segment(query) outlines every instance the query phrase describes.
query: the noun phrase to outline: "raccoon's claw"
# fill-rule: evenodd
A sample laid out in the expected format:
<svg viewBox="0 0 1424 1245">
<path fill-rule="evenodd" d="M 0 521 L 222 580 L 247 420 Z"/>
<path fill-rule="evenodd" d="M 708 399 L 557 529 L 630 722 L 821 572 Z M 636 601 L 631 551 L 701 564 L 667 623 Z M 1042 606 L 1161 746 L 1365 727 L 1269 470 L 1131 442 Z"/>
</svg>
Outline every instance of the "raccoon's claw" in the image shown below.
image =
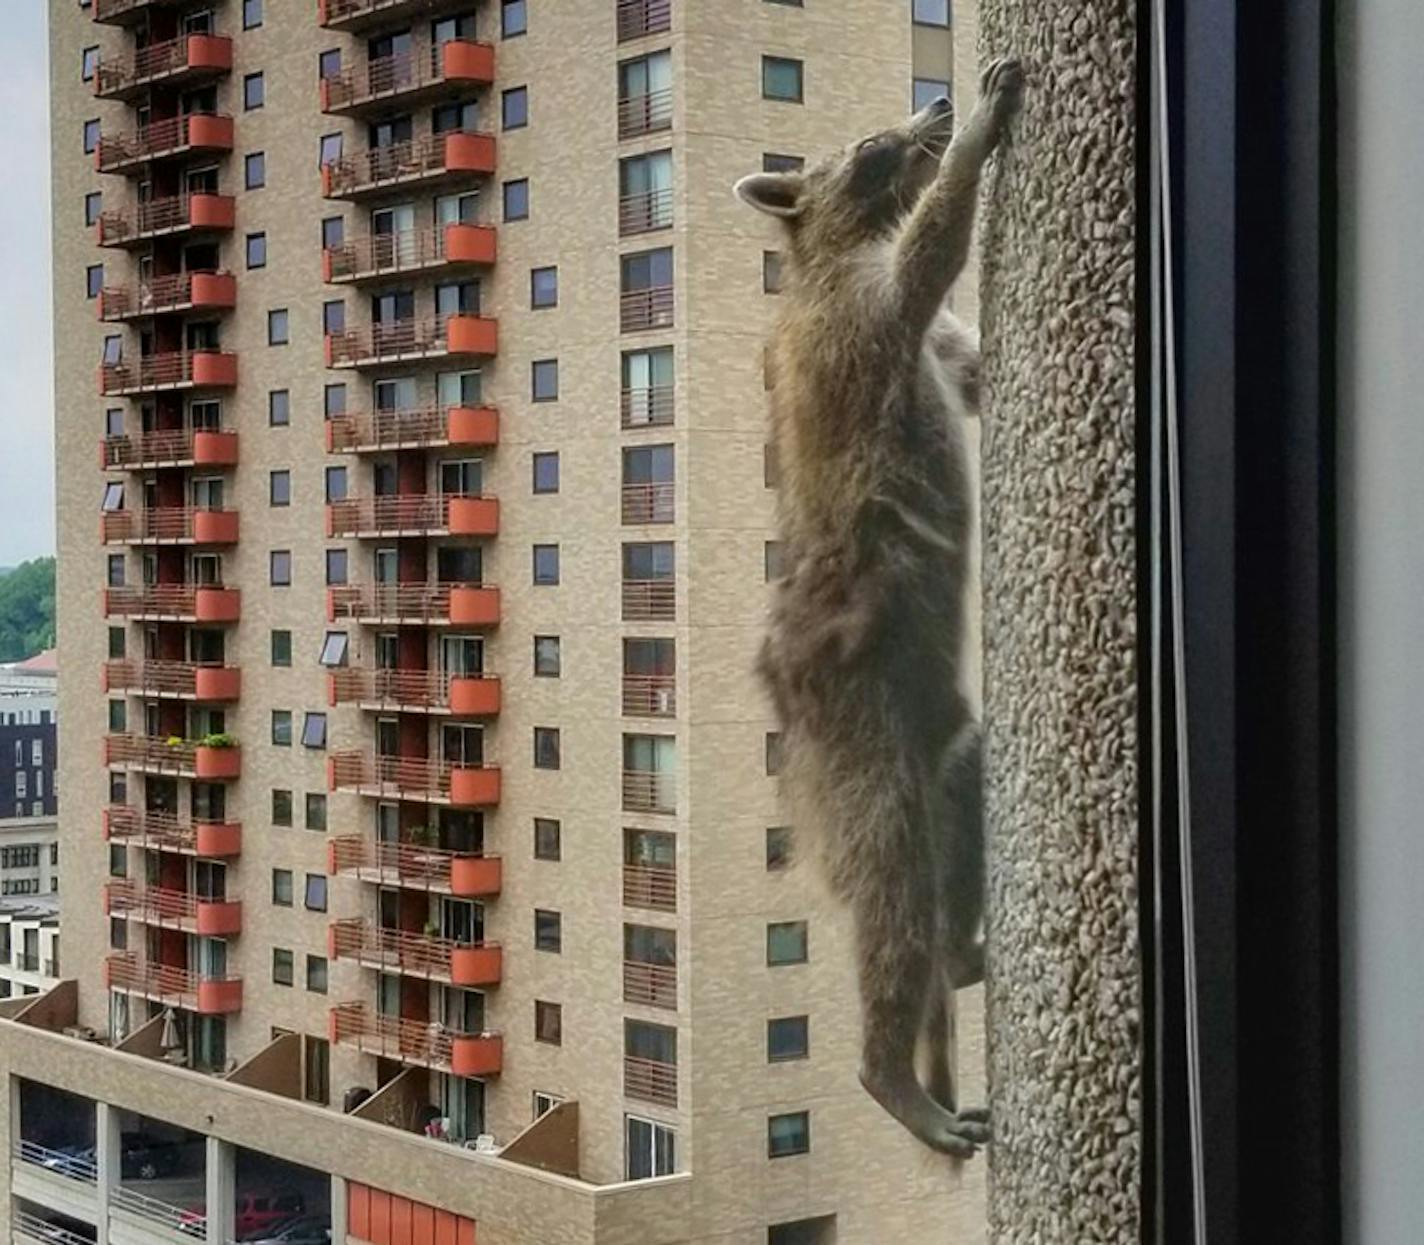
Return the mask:
<svg viewBox="0 0 1424 1245">
<path fill-rule="evenodd" d="M 1022 63 L 1016 58 L 1009 57 L 997 59 L 989 64 L 981 78 L 981 96 L 992 104 L 996 116 L 1002 121 L 1015 114 L 1021 108 L 1025 78 Z"/>
<path fill-rule="evenodd" d="M 868 1093 L 908 1131 L 929 1148 L 961 1158 L 973 1157 L 978 1148 L 989 1141 L 991 1135 L 986 1112 L 978 1110 L 951 1111 L 933 1101 L 923 1088 L 908 1074 L 880 1078 L 864 1069 L 860 1079 Z"/>
</svg>

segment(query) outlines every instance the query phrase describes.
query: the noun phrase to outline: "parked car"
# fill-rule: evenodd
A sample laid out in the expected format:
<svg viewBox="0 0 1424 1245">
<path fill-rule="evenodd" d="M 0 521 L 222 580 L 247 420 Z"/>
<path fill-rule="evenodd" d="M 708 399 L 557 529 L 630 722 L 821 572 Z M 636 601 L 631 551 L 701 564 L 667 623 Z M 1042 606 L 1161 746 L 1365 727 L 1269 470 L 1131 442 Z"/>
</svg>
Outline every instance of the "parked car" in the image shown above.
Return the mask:
<svg viewBox="0 0 1424 1245">
<path fill-rule="evenodd" d="M 90 1179 L 94 1178 L 96 1163 L 96 1150 L 94 1145 L 76 1145 L 60 1146 L 49 1152 L 42 1161 L 41 1166 L 63 1175 Z"/>
<path fill-rule="evenodd" d="M 140 1134 L 125 1134 L 121 1140 L 121 1178 L 150 1180 L 175 1174 L 179 1166 L 183 1147 L 179 1143 L 150 1137 Z"/>
<path fill-rule="evenodd" d="M 271 1226 L 262 1235 L 244 1240 L 244 1245 L 330 1245 L 330 1223 L 328 1219 L 315 1216 L 297 1216 Z"/>
<path fill-rule="evenodd" d="M 291 1190 L 271 1194 L 247 1192 L 237 1194 L 234 1223 L 237 1240 L 242 1242 L 263 1237 L 276 1226 L 303 1215 L 306 1209 L 304 1196 L 300 1191 Z"/>
</svg>

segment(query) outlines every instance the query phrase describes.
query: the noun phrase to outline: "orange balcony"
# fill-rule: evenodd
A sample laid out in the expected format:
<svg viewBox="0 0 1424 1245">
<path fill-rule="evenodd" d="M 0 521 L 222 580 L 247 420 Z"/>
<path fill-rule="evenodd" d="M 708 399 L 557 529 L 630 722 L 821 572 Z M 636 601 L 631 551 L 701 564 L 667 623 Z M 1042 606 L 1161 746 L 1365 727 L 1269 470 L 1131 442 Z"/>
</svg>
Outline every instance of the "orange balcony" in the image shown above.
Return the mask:
<svg viewBox="0 0 1424 1245">
<path fill-rule="evenodd" d="M 128 134 L 101 136 L 96 153 L 96 167 L 100 173 L 129 173 L 142 171 L 149 163 L 201 154 L 217 154 L 231 151 L 234 144 L 233 119 L 227 116 L 195 113 L 152 122 Z"/>
<path fill-rule="evenodd" d="M 345 70 L 322 79 L 320 86 L 321 111 L 341 115 L 356 115 L 394 105 L 405 108 L 463 95 L 478 86 L 488 86 L 494 80 L 495 54 L 492 44 L 456 39 L 396 55 L 369 59 L 366 65 Z"/>
<path fill-rule="evenodd" d="M 467 184 L 493 173 L 496 167 L 496 140 L 492 135 L 465 131 L 452 131 L 374 148 L 330 162 L 322 167 L 323 194 L 326 198 L 353 200 L 409 186 L 433 186 Z"/>
<path fill-rule="evenodd" d="M 100 393 L 105 396 L 122 396 L 161 391 L 209 388 L 231 388 L 237 384 L 237 358 L 234 354 L 202 350 L 165 353 L 146 356 L 133 363 L 103 364 L 100 370 Z"/>
<path fill-rule="evenodd" d="M 203 936 L 225 937 L 240 934 L 242 926 L 242 902 L 205 898 L 193 892 L 143 885 L 129 879 L 112 879 L 103 886 L 103 909 L 106 916 L 119 916 L 148 925 L 176 927 Z"/>
<path fill-rule="evenodd" d="M 391 494 L 373 497 L 347 498 L 327 505 L 327 535 L 332 537 L 383 538 L 433 536 L 492 537 L 497 534 L 499 523 L 499 501 L 489 497 L 446 494 Z"/>
<path fill-rule="evenodd" d="M 330 676 L 330 701 L 332 705 L 353 703 L 366 710 L 439 714 L 459 716 L 496 716 L 501 711 L 501 685 L 498 678 L 486 675 L 460 676 L 436 670 L 366 669 L 348 668 L 333 671 Z"/>
<path fill-rule="evenodd" d="M 407 361 L 455 356 L 492 357 L 498 353 L 498 320 L 476 315 L 451 314 L 423 319 L 400 320 L 372 325 L 369 329 L 325 336 L 326 365 L 333 368 L 378 367 Z"/>
<path fill-rule="evenodd" d="M 655 386 L 621 390 L 620 398 L 620 421 L 622 428 L 626 429 L 672 425 L 674 421 L 674 390 L 672 386 Z"/>
<path fill-rule="evenodd" d="M 375 798 L 391 798 L 464 807 L 492 807 L 499 803 L 501 792 L 501 771 L 498 767 L 480 764 L 458 764 L 433 758 L 375 754 L 355 750 L 332 753 L 328 759 L 328 785 L 331 790 L 347 790 Z"/>
<path fill-rule="evenodd" d="M 182 661 L 151 660 L 115 660 L 107 662 L 103 669 L 103 692 L 129 691 L 147 698 L 168 698 L 201 701 L 235 701 L 240 697 L 241 673 L 239 668 Z"/>
<path fill-rule="evenodd" d="M 673 93 L 670 87 L 652 91 L 618 100 L 618 138 L 625 139 L 671 129 L 673 114 Z"/>
<path fill-rule="evenodd" d="M 627 1097 L 674 1107 L 678 1104 L 678 1070 L 676 1065 L 624 1054 L 624 1092 Z"/>
<path fill-rule="evenodd" d="M 158 1002 L 206 1015 L 229 1014 L 240 1010 L 242 1003 L 242 979 L 235 977 L 206 977 L 178 967 L 144 962 L 130 951 L 109 954 L 105 962 L 105 978 L 107 987 L 140 995 Z"/>
<path fill-rule="evenodd" d="M 148 470 L 169 467 L 229 467 L 238 463 L 238 433 L 187 428 L 148 432 L 136 435 L 104 438 L 101 443 L 101 465 L 106 468 L 120 468 L 128 470 Z"/>
<path fill-rule="evenodd" d="M 122 842 L 148 849 L 207 858 L 225 858 L 240 855 L 242 831 L 240 824 L 184 821 L 173 814 L 143 810 L 129 805 L 118 804 L 107 807 L 102 814 L 104 839 Z"/>
<path fill-rule="evenodd" d="M 656 964 L 641 962 L 625 961 L 623 973 L 623 1001 L 639 1005 L 673 1009 L 677 1008 L 677 973 L 675 965 Z"/>
<path fill-rule="evenodd" d="M 498 412 L 494 407 L 481 406 L 382 411 L 334 416 L 326 421 L 327 450 L 333 453 L 386 453 L 392 450 L 453 447 L 485 448 L 497 445 L 499 438 Z"/>
<path fill-rule="evenodd" d="M 319 23 L 326 28 L 336 30 L 361 31 L 379 24 L 388 24 L 415 17 L 430 18 L 470 8 L 467 0 L 317 0 Z"/>
<path fill-rule="evenodd" d="M 236 280 L 232 274 L 221 272 L 184 272 L 157 277 L 134 286 L 103 287 L 98 298 L 98 313 L 101 320 L 112 322 L 136 319 L 153 315 L 193 311 L 229 309 L 236 304 Z"/>
<path fill-rule="evenodd" d="M 463 944 L 446 938 L 381 927 L 370 921 L 354 918 L 334 921 L 328 930 L 328 948 L 331 959 L 347 959 L 376 970 L 440 981 L 463 987 L 487 987 L 499 985 L 502 973 L 502 949 L 495 943 Z"/>
<path fill-rule="evenodd" d="M 327 283 L 350 283 L 383 279 L 396 274 L 493 265 L 497 259 L 496 229 L 475 224 L 453 223 L 426 230 L 369 235 L 323 251 L 323 277 Z"/>
<path fill-rule="evenodd" d="M 673 192 L 670 187 L 621 197 L 619 205 L 619 231 L 621 236 L 630 236 L 670 228 L 673 223 Z"/>
<path fill-rule="evenodd" d="M 671 577 L 651 580 L 626 579 L 622 580 L 622 616 L 624 621 L 667 621 L 675 619 L 675 582 Z"/>
<path fill-rule="evenodd" d="M 141 97 L 151 85 L 190 85 L 213 80 L 229 72 L 232 66 L 232 42 L 230 38 L 212 35 L 194 34 L 140 48 L 132 57 L 100 59 L 92 86 L 98 98 L 127 100 Z"/>
<path fill-rule="evenodd" d="M 671 815 L 676 813 L 676 777 L 674 773 L 662 771 L 645 771 L 625 769 L 622 775 L 622 807 L 626 810 Z"/>
<path fill-rule="evenodd" d="M 360 1002 L 338 1004 L 329 1014 L 329 1034 L 332 1044 L 352 1047 L 363 1052 L 460 1076 L 487 1077 L 498 1075 L 502 1069 L 502 1037 L 496 1033 L 460 1033 L 434 1021 L 413 1020 L 379 1013 Z"/>
<path fill-rule="evenodd" d="M 105 617 L 126 617 L 144 621 L 170 621 L 209 624 L 230 623 L 240 620 L 240 591 L 218 585 L 206 586 L 179 583 L 110 588 L 105 589 L 103 595 L 103 610 Z"/>
<path fill-rule="evenodd" d="M 331 621 L 351 620 L 368 625 L 494 627 L 500 622 L 500 594 L 497 588 L 478 584 L 412 583 L 345 585 L 328 589 L 328 616 Z"/>
<path fill-rule="evenodd" d="M 621 505 L 622 523 L 626 525 L 647 525 L 673 523 L 675 518 L 675 486 L 672 481 L 665 482 L 626 484 L 622 486 Z"/>
<path fill-rule="evenodd" d="M 626 333 L 671 328 L 674 322 L 675 288 L 671 286 L 657 286 L 643 289 L 624 291 L 620 297 L 620 331 Z"/>
<path fill-rule="evenodd" d="M 634 674 L 624 673 L 622 687 L 622 711 L 624 716 L 641 717 L 673 717 L 676 713 L 676 679 L 674 674 Z"/>
<path fill-rule="evenodd" d="M 183 740 L 177 737 L 168 738 L 133 734 L 115 733 L 104 736 L 104 763 L 108 766 L 155 774 L 172 774 L 204 781 L 226 781 L 238 778 L 241 772 L 241 749 L 235 746 L 219 747 Z"/>
<path fill-rule="evenodd" d="M 105 543 L 144 544 L 227 545 L 238 543 L 239 515 L 237 511 L 203 509 L 194 507 L 169 507 L 163 508 L 107 511 L 101 514 L 101 541 Z"/>
<path fill-rule="evenodd" d="M 624 863 L 622 880 L 623 902 L 625 906 L 665 911 L 676 911 L 677 880 L 675 868 Z"/>
<path fill-rule="evenodd" d="M 667 32 L 671 27 L 671 0 L 617 0 L 617 38 L 620 43 L 653 34 Z"/>
<path fill-rule="evenodd" d="M 103 211 L 98 222 L 98 244 L 109 247 L 135 247 L 143 245 L 155 238 L 190 233 L 221 232 L 233 230 L 235 223 L 235 197 L 227 195 L 196 193 L 189 195 L 151 200 L 138 204 L 135 208 Z"/>
<path fill-rule="evenodd" d="M 500 857 L 466 852 L 455 852 L 411 842 L 378 841 L 351 834 L 330 839 L 328 846 L 328 868 L 330 873 L 351 876 L 373 884 L 439 892 L 463 898 L 492 898 L 502 890 L 502 862 Z"/>
</svg>

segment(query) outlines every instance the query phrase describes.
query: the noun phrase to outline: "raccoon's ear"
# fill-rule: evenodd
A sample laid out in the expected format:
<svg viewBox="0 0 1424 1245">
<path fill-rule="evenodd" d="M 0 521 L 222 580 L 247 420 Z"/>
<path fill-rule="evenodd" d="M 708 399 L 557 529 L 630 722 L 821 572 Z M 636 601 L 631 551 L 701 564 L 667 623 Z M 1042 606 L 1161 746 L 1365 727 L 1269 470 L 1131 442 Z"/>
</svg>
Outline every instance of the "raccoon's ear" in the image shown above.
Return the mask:
<svg viewBox="0 0 1424 1245">
<path fill-rule="evenodd" d="M 746 176 L 735 184 L 734 193 L 743 201 L 759 211 L 786 219 L 796 218 L 801 212 L 805 180 L 802 174 L 794 172 L 781 173 L 763 173 Z"/>
</svg>

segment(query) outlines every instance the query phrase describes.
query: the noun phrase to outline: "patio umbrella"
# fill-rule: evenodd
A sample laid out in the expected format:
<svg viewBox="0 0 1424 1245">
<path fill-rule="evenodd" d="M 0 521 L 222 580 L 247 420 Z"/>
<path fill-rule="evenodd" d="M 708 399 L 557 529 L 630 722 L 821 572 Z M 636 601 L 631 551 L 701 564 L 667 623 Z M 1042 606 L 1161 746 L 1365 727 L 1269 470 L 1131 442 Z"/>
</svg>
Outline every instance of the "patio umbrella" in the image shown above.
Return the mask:
<svg viewBox="0 0 1424 1245">
<path fill-rule="evenodd" d="M 168 1058 L 175 1052 L 181 1050 L 182 1046 L 177 1020 L 174 1010 L 170 1007 L 165 1009 L 160 1037 L 160 1048 Z"/>
</svg>

